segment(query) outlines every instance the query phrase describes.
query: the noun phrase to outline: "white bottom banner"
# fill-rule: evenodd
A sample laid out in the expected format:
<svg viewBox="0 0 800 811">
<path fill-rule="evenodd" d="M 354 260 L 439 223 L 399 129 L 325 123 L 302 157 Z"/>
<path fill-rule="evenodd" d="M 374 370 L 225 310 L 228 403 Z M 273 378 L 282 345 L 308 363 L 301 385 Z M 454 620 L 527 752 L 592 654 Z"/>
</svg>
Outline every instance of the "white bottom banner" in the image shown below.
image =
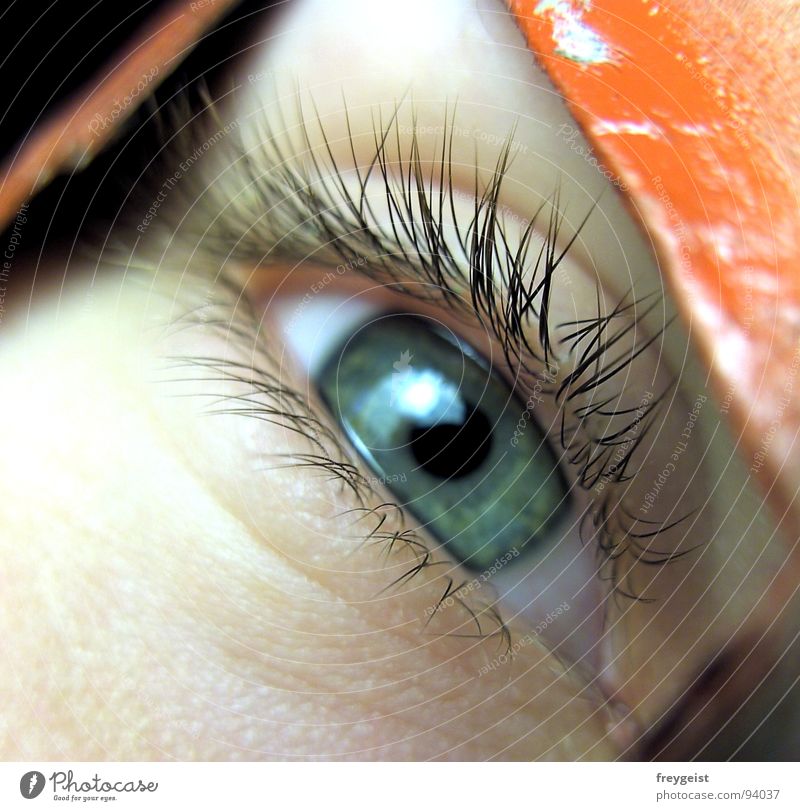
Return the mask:
<svg viewBox="0 0 800 811">
<path fill-rule="evenodd" d="M 694 807 L 698 804 L 720 803 L 719 808 L 800 809 L 796 765 L 779 763 L 687 764 L 614 763 L 605 764 L 541 763 L 144 763 L 0 763 L 0 809 L 34 808 L 57 803 L 62 806 L 92 803 L 112 804 L 113 808 L 179 809 L 192 808 L 263 809 L 267 808 L 332 809 L 383 811 L 458 807 L 462 803 L 472 808 L 495 808 L 498 803 L 522 803 L 522 807 L 565 809 Z"/>
</svg>

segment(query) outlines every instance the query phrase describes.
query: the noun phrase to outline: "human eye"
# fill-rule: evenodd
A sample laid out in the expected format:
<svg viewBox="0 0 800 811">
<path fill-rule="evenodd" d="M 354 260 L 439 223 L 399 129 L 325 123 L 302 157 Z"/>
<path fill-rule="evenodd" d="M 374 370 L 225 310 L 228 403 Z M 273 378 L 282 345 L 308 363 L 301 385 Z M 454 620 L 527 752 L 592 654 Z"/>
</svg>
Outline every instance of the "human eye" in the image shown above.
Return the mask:
<svg viewBox="0 0 800 811">
<path fill-rule="evenodd" d="M 498 193 L 504 173 L 495 166 L 488 188 L 431 187 L 430 179 L 450 177 L 449 155 L 427 175 L 418 167 L 411 197 L 392 183 L 385 168 L 409 166 L 400 156 L 383 153 L 365 163 L 379 165 L 375 183 L 356 182 L 361 197 L 335 200 L 345 181 L 340 170 L 286 183 L 291 189 L 313 186 L 326 201 L 324 210 L 311 201 L 304 220 L 302 257 L 307 265 L 322 262 L 326 251 L 334 252 L 328 269 L 304 276 L 302 267 L 293 272 L 295 293 L 269 293 L 284 325 L 287 345 L 303 362 L 330 412 L 376 480 L 415 517 L 451 559 L 452 582 L 444 607 L 473 592 L 475 582 L 492 584 L 513 618 L 545 631 L 560 651 L 597 668 L 600 661 L 602 616 L 607 595 L 598 578 L 606 577 L 615 592 L 638 596 L 621 558 L 664 564 L 682 551 L 652 542 L 668 522 L 610 519 L 611 507 L 632 484 L 636 462 L 666 396 L 674 393 L 669 371 L 659 367 L 657 346 L 666 325 L 643 325 L 647 317 L 665 307 L 658 295 L 638 301 L 630 290 L 613 302 L 596 277 L 583 282 L 568 245 L 557 245 L 561 215 L 556 193 L 529 222 L 501 215 Z M 411 412 L 411 399 L 425 391 L 443 422 Z M 366 281 L 350 280 L 346 297 L 338 289 L 348 269 Z M 347 218 L 353 209 L 366 212 L 360 229 Z M 409 125 L 411 154 L 419 154 L 415 129 Z M 435 250 L 425 240 L 426 234 L 437 234 Z M 406 129 L 398 110 L 397 134 Z M 448 128 L 441 127 L 442 141 L 448 143 Z M 373 214 L 380 204 L 391 214 Z M 264 184 L 277 182 L 268 172 Z M 581 313 L 581 295 L 589 307 Z"/>
</svg>

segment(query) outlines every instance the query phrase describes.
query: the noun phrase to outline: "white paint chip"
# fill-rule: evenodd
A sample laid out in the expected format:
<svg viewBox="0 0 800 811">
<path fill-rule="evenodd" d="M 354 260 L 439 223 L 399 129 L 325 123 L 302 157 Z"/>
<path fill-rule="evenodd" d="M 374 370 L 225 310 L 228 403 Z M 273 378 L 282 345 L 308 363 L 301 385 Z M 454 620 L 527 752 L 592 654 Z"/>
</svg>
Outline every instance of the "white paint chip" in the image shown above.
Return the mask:
<svg viewBox="0 0 800 811">
<path fill-rule="evenodd" d="M 594 29 L 582 21 L 582 16 L 590 7 L 590 0 L 585 0 L 574 4 L 565 0 L 540 0 L 534 11 L 537 16 L 549 16 L 553 22 L 553 40 L 556 46 L 556 53 L 578 63 L 590 65 L 617 62 L 616 56 L 613 51 Z"/>
</svg>

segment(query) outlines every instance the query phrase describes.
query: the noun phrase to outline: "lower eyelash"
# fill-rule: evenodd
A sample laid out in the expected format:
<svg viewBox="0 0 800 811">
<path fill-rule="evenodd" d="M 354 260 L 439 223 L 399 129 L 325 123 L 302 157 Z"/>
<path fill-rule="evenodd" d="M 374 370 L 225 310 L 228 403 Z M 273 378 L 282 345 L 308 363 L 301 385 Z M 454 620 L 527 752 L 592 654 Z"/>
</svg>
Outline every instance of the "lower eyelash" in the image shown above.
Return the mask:
<svg viewBox="0 0 800 811">
<path fill-rule="evenodd" d="M 202 412 L 208 415 L 235 415 L 253 418 L 284 428 L 301 436 L 311 444 L 311 450 L 296 457 L 295 466 L 319 468 L 339 481 L 357 496 L 364 494 L 366 481 L 357 468 L 347 462 L 343 444 L 336 432 L 314 414 L 302 394 L 288 387 L 276 372 L 271 370 L 272 360 L 265 348 L 255 315 L 249 306 L 241 288 L 233 279 L 219 277 L 215 285 L 213 299 L 202 298 L 198 304 L 189 304 L 190 293 L 184 290 L 183 313 L 169 323 L 167 333 L 194 328 L 202 329 L 206 335 L 214 334 L 227 345 L 242 351 L 242 359 L 233 357 L 190 355 L 164 356 L 165 370 L 171 373 L 183 370 L 188 374 L 165 378 L 164 383 L 201 382 L 228 387 L 232 385 L 242 388 L 237 393 L 208 391 L 206 395 L 211 401 Z"/>
<path fill-rule="evenodd" d="M 474 216 L 466 226 L 458 225 L 450 172 L 455 107 L 445 121 L 438 174 L 426 177 L 416 134 L 404 152 L 399 138 L 400 102 L 386 125 L 379 116 L 375 129 L 375 153 L 365 169 L 356 169 L 360 193 L 353 197 L 337 165 L 321 122 L 317 120 L 326 158 L 318 157 L 306 127 L 300 152 L 311 157 L 299 168 L 279 145 L 268 121 L 261 122 L 262 150 L 252 155 L 232 134 L 221 147 L 229 149 L 235 180 L 187 189 L 204 231 L 191 235 L 193 243 L 222 262 L 232 258 L 264 264 L 265 257 L 360 265 L 359 258 L 369 254 L 371 262 L 359 272 L 404 292 L 404 279 L 413 275 L 436 288 L 432 296 L 470 320 L 476 317 L 496 335 L 510 368 L 517 370 L 523 396 L 535 387 L 553 397 L 561 416 L 559 438 L 580 487 L 589 492 L 602 480 L 609 484 L 602 498 L 593 497 L 582 524 L 586 542 L 594 542 L 613 588 L 625 596 L 637 596 L 619 581 L 625 554 L 647 565 L 665 564 L 681 555 L 652 551 L 653 539 L 680 522 L 655 524 L 635 518 L 623 508 L 621 487 L 635 477 L 636 455 L 676 382 L 655 393 L 642 410 L 622 402 L 624 390 L 595 402 L 599 387 L 622 375 L 639 354 L 663 338 L 672 321 L 643 339 L 638 328 L 645 317 L 663 302 L 660 296 L 635 297 L 630 289 L 609 314 L 602 312 L 598 293 L 596 318 L 551 325 L 550 306 L 556 272 L 594 209 L 593 205 L 565 247 L 557 248 L 562 217 L 558 190 L 540 206 L 517 241 L 510 240 L 500 209 L 500 192 L 511 158 L 512 137 L 508 137 L 489 180 L 482 186 L 476 172 Z M 370 182 L 382 183 L 390 215 L 390 225 L 379 225 L 365 191 Z M 322 454 L 304 460 L 352 483 L 352 471 Z M 572 371 L 553 384 L 541 371 L 555 357 L 572 362 Z M 537 222 L 549 208 L 545 237 L 532 264 L 529 260 Z M 444 225 L 445 213 L 451 215 L 456 237 L 449 240 Z M 611 358 L 614 349 L 632 337 L 633 346 Z M 636 434 L 620 458 L 616 457 L 635 426 Z M 533 347 L 527 335 L 532 324 L 539 343 Z M 268 394 L 275 382 L 264 379 L 261 394 Z M 405 169 L 399 179 L 390 170 L 395 165 Z M 301 432 L 309 426 L 298 420 L 294 426 Z M 470 270 L 465 290 L 463 266 Z M 235 413 L 248 414 L 246 402 Z M 300 105 L 300 121 L 306 120 Z"/>
<path fill-rule="evenodd" d="M 215 285 L 213 299 L 196 291 L 196 298 L 185 289 L 181 305 L 183 313 L 166 324 L 166 335 L 193 328 L 219 336 L 227 344 L 232 340 L 237 349 L 254 350 L 250 364 L 230 357 L 190 355 L 164 355 L 164 369 L 167 375 L 159 381 L 168 385 L 199 381 L 210 385 L 208 391 L 190 396 L 207 397 L 211 403 L 201 411 L 207 416 L 235 415 L 265 421 L 296 433 L 311 443 L 311 451 L 272 455 L 271 459 L 282 460 L 269 467 L 316 471 L 341 484 L 359 506 L 342 511 L 339 516 L 353 515 L 364 545 L 379 546 L 386 561 L 409 558 L 409 563 L 375 598 L 408 583 L 423 571 L 438 568 L 452 569 L 451 561 L 437 555 L 413 528 L 392 529 L 393 522 L 405 527 L 405 514 L 401 506 L 390 501 L 370 506 L 377 496 L 358 466 L 349 461 L 349 455 L 337 433 L 315 415 L 301 394 L 293 390 L 270 369 L 271 362 L 254 313 L 246 304 L 241 287 L 232 279 L 220 276 Z M 442 582 L 443 594 L 432 606 L 424 624 L 429 633 L 436 633 L 435 620 L 445 608 L 462 611 L 463 620 L 449 623 L 447 635 L 471 639 L 495 639 L 501 652 L 510 655 L 513 639 L 494 603 L 479 602 L 457 582 L 445 571 L 437 576 Z M 234 395 L 220 389 L 231 384 L 241 385 L 242 390 Z M 140 273 L 153 271 L 145 266 L 137 268 Z M 130 273 L 132 263 L 126 262 L 126 270 Z"/>
<path fill-rule="evenodd" d="M 511 632 L 494 603 L 479 602 L 470 597 L 469 581 L 456 582 L 448 573 L 440 575 L 444 585 L 443 593 L 428 609 L 424 627 L 429 630 L 435 620 L 446 608 L 457 607 L 464 615 L 464 620 L 453 630 L 448 631 L 448 636 L 472 639 L 496 639 L 499 649 L 508 654 L 512 648 Z M 414 564 L 393 580 L 383 591 L 388 591 L 411 580 L 424 570 L 436 567 L 453 567 L 450 561 L 436 557 L 425 541 L 421 540 L 414 530 L 406 529 L 398 531 L 384 528 L 390 513 L 396 513 L 404 524 L 404 511 L 398 504 L 387 502 L 374 507 L 360 507 L 346 512 L 358 515 L 358 521 L 373 518 L 377 521 L 365 538 L 365 544 L 376 544 L 380 546 L 384 556 L 388 559 L 399 544 L 415 556 Z"/>
</svg>

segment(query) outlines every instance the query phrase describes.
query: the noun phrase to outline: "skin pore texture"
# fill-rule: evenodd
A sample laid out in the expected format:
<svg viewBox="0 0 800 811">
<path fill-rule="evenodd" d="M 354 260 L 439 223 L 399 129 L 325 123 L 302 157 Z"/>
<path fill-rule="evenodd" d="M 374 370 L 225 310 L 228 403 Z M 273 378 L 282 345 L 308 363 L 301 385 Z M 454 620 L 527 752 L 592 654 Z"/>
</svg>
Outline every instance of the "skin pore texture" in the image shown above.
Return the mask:
<svg viewBox="0 0 800 811">
<path fill-rule="evenodd" d="M 122 267 L 104 258 L 75 268 L 69 289 L 8 324 L 0 351 L 7 432 L 0 461 L 0 540 L 5 567 L 0 629 L 10 667 L 2 668 L 2 757 L 24 759 L 613 759 L 676 698 L 696 669 L 734 632 L 779 562 L 771 531 L 692 355 L 689 331 L 673 317 L 657 264 L 613 183 L 590 159 L 589 149 L 500 4 L 414 1 L 388 27 L 379 3 L 302 1 L 263 31 L 263 40 L 236 64 L 235 87 L 206 117 L 187 123 L 151 185 L 157 190 L 193 149 L 226 128 L 180 180 L 189 193 L 170 197 L 153 226 L 133 233 L 147 205 L 131 204 L 133 226 L 118 227 L 138 240 Z M 454 201 L 444 218 L 454 241 L 474 212 L 476 190 L 484 188 L 507 148 L 511 157 L 498 199 L 512 245 L 542 205 L 541 238 L 557 194 L 561 249 L 579 233 L 552 284 L 551 323 L 576 322 L 610 310 L 633 289 L 631 301 L 651 294 L 664 303 L 643 313 L 620 348 L 630 354 L 654 337 L 625 373 L 625 406 L 634 409 L 651 390 L 661 398 L 638 459 L 639 472 L 614 502 L 668 529 L 617 556 L 613 580 L 597 578 L 595 541 L 574 534 L 560 546 L 559 568 L 576 565 L 600 608 L 589 610 L 593 651 L 581 666 L 551 647 L 555 636 L 531 632 L 540 615 L 516 616 L 483 581 L 430 619 L 448 585 L 471 580 L 412 521 L 387 504 L 392 495 L 362 479 L 310 463 L 319 454 L 360 467 L 313 392 L 296 337 L 285 327 L 307 293 L 322 285 L 336 321 L 337 296 L 379 299 L 387 261 L 364 247 L 341 280 L 323 281 L 345 259 L 340 249 L 314 255 L 310 238 L 289 249 L 269 223 L 286 222 L 280 200 L 265 201 L 240 158 L 251 155 L 264 175 L 272 169 L 263 142 L 279 147 L 286 166 L 315 181 L 338 173 L 346 193 L 354 196 L 376 153 L 376 131 L 391 131 L 386 159 L 400 173 L 417 148 L 420 172 Z M 434 312 L 487 355 L 501 358 L 496 335 L 476 318 L 402 297 L 410 312 Z M 385 184 L 375 175 L 366 188 L 375 228 L 389 228 Z M 639 510 L 683 440 L 687 443 L 651 511 Z M 558 409 L 554 402 L 536 415 L 558 449 Z M 325 329 L 305 325 L 304 341 L 319 342 Z M 560 379 L 576 364 L 561 347 Z M 449 138 L 446 175 L 440 173 L 443 144 Z M 403 279 L 403 265 L 394 257 L 392 280 Z M 405 577 L 429 553 L 433 563 Z M 586 488 L 586 508 L 601 491 Z M 535 319 L 524 328 L 536 344 Z"/>
</svg>

